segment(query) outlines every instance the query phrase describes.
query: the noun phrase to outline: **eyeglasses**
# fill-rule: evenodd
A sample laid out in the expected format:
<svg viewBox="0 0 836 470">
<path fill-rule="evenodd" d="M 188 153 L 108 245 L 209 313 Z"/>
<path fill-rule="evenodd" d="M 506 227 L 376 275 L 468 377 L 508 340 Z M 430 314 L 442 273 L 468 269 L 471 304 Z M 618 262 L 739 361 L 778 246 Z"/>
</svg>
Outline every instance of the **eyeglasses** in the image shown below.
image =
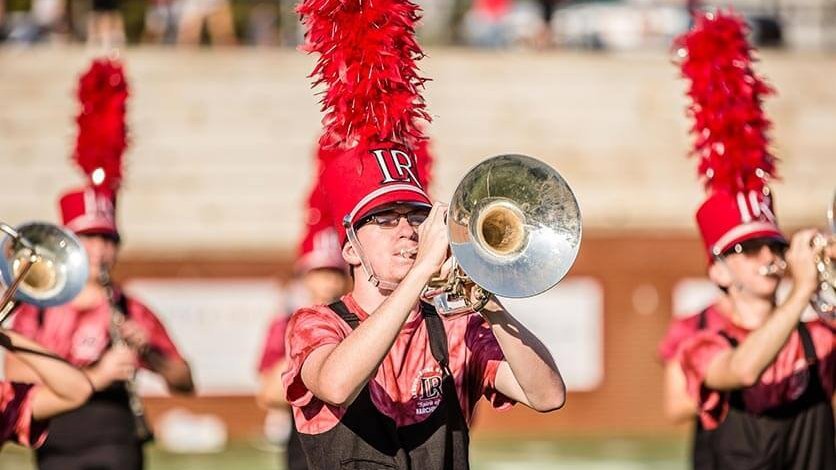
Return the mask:
<svg viewBox="0 0 836 470">
<path fill-rule="evenodd" d="M 427 219 L 429 212 L 424 209 L 419 209 L 404 213 L 401 213 L 393 210 L 379 213 L 366 217 L 358 224 L 358 227 L 368 223 L 372 223 L 381 227 L 388 229 L 397 227 L 401 218 L 405 218 L 408 224 L 413 227 L 418 227 Z"/>
<path fill-rule="evenodd" d="M 774 255 L 783 256 L 787 249 L 787 244 L 781 240 L 764 238 L 755 238 L 757 239 L 746 240 L 736 244 L 724 252 L 722 256 L 727 256 L 733 254 L 742 254 L 748 257 L 756 256 L 765 245 Z"/>
</svg>

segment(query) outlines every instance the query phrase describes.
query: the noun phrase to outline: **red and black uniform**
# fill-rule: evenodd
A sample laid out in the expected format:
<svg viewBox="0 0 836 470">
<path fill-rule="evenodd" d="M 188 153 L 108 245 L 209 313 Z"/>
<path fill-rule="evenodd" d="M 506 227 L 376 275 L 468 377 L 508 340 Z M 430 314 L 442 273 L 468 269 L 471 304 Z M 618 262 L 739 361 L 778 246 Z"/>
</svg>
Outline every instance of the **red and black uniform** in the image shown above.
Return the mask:
<svg viewBox="0 0 836 470">
<path fill-rule="evenodd" d="M 762 109 L 762 101 L 775 91 L 754 69 L 745 20 L 736 13 L 719 10 L 710 12 L 692 11 L 694 21 L 690 31 L 677 38 L 674 43 L 683 76 L 688 79 L 689 114 L 693 119 L 694 148 L 692 154 L 699 159 L 699 171 L 708 194 L 695 215 L 709 264 L 722 263 L 730 256 L 748 256 L 745 245 L 761 250 L 768 247 L 776 259 L 781 245 L 788 246 L 778 224 L 769 181 L 779 176 L 775 164 L 779 161 L 770 151 L 768 132 L 772 124 Z M 707 370 L 719 353 L 735 348 L 752 333 L 730 321 L 717 331 L 702 330 L 683 342 L 675 355 L 685 375 L 687 392 L 698 404 L 700 424 L 696 441 L 695 466 L 699 468 L 768 469 L 790 469 L 835 468 L 833 398 L 836 361 L 833 330 L 820 321 L 799 324 L 753 386 L 727 391 L 709 389 L 705 382 Z M 724 268 L 733 277 L 737 276 L 729 262 Z M 729 287 L 729 296 L 739 289 L 736 282 Z"/>
<path fill-rule="evenodd" d="M 280 315 L 273 320 L 270 325 L 262 354 L 259 363 L 258 372 L 262 374 L 267 373 L 286 358 L 285 335 L 290 316 Z M 308 467 L 303 449 L 295 425 L 291 418 L 291 427 L 286 447 L 286 468 L 289 470 L 307 470 Z"/>
<path fill-rule="evenodd" d="M 47 436 L 47 421 L 39 421 L 34 419 L 32 413 L 32 401 L 34 394 L 38 392 L 38 387 L 31 384 L 4 381 L 0 381 L 0 446 L 7 441 L 11 441 L 27 447 L 39 447 Z"/>
<path fill-rule="evenodd" d="M 682 344 L 701 331 L 717 331 L 729 324 L 729 320 L 717 309 L 715 305 L 711 305 L 697 314 L 673 320 L 658 348 L 658 356 L 665 365 L 676 360 Z M 710 444 L 709 440 L 711 432 L 703 428 L 699 418 L 695 418 L 694 423 L 693 441 L 691 451 L 695 468 L 703 468 L 711 462 L 703 460 L 706 454 L 705 450 Z"/>
<path fill-rule="evenodd" d="M 704 330 L 715 331 L 721 329 L 727 325 L 729 321 L 725 315 L 723 315 L 715 305 L 712 305 L 696 314 L 674 319 L 669 326 L 664 337 L 660 343 L 657 350 L 658 356 L 662 362 L 667 363 L 676 359 L 677 353 L 682 344 L 699 332 Z"/>
<path fill-rule="evenodd" d="M 86 404 L 75 410 L 51 419 L 49 436 L 37 453 L 38 466 L 42 469 L 68 470 L 93 468 L 110 469 L 140 469 L 143 465 L 142 443 L 137 438 L 135 418 L 129 404 L 125 383 L 116 383 L 106 389 L 95 393 Z M 14 315 L 13 330 L 47 347 L 77 367 L 84 368 L 94 365 L 111 345 L 110 333 L 111 307 L 104 301 L 96 307 L 81 311 L 67 305 L 44 309 L 23 304 Z M 125 316 L 147 331 L 149 336 L 150 350 L 167 359 L 182 359 L 161 322 L 147 307 L 134 299 L 121 297 L 125 299 Z M 140 366 L 149 369 L 149 364 L 141 359 Z"/>
<path fill-rule="evenodd" d="M 497 368 L 504 357 L 495 338 L 484 320 L 478 314 L 442 321 L 430 306 L 414 310 L 375 374 L 350 406 L 341 408 L 330 405 L 317 398 L 305 387 L 300 374 L 303 363 L 310 353 L 323 345 L 339 343 L 369 315 L 348 295 L 329 307 L 302 308 L 292 317 L 289 327 L 294 333 L 288 337 L 290 367 L 284 378 L 288 401 L 292 404 L 297 427 L 311 468 L 367 468 L 454 469 L 468 468 L 468 426 L 476 404 L 483 395 L 498 409 L 509 408 L 514 402 L 498 392 L 494 385 Z"/>
<path fill-rule="evenodd" d="M 833 330 L 819 320 L 811 322 L 800 323 L 776 358 L 763 373 L 758 383 L 751 387 L 727 392 L 712 390 L 704 386 L 706 370 L 714 357 L 721 352 L 737 346 L 750 332 L 731 323 L 719 331 L 703 331 L 686 341 L 681 350 L 680 363 L 685 374 L 688 393 L 698 402 L 701 432 L 710 432 L 709 445 L 698 448 L 695 461 L 703 462 L 697 468 L 735 468 L 790 469 L 836 468 L 836 457 L 832 401 L 836 374 L 836 350 Z"/>
</svg>

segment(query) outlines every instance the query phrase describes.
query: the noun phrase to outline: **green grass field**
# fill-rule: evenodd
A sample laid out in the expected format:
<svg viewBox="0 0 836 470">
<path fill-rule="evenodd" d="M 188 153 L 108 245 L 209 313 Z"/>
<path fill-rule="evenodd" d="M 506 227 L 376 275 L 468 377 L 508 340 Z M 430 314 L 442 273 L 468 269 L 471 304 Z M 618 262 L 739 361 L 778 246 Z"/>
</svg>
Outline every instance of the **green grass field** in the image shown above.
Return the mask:
<svg viewBox="0 0 836 470">
<path fill-rule="evenodd" d="M 686 443 L 683 438 L 660 439 L 638 438 L 610 438 L 604 439 L 517 440 L 507 439 L 475 439 L 471 445 L 473 470 L 552 469 L 655 469 L 674 470 L 686 468 Z M 223 452 L 215 454 L 173 454 L 152 446 L 148 448 L 148 470 L 279 470 L 280 453 L 261 442 L 233 442 Z M 29 470 L 33 468 L 28 451 L 17 446 L 7 444 L 0 455 L 0 470 Z"/>
</svg>

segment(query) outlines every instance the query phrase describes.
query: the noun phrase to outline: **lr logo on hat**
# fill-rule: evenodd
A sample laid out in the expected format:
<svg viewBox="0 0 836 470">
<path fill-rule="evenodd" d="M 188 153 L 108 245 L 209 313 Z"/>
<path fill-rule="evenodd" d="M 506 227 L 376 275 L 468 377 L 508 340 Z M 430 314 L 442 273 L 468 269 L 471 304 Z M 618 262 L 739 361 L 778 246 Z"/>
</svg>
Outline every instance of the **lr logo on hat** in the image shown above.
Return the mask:
<svg viewBox="0 0 836 470">
<path fill-rule="evenodd" d="M 394 182 L 407 182 L 411 181 L 419 187 L 423 189 L 422 185 L 416 175 L 414 167 L 415 158 L 402 150 L 394 149 L 377 149 L 372 152 L 381 171 L 384 179 L 380 182 L 383 184 Z M 397 178 L 393 177 L 392 169 L 397 174 Z"/>
</svg>

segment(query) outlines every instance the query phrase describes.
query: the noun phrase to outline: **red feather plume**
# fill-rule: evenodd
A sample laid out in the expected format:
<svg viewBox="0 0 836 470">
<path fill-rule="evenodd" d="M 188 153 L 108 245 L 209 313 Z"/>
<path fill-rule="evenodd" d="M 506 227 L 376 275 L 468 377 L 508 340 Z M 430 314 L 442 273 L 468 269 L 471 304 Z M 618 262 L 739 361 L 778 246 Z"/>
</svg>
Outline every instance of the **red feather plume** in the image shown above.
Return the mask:
<svg viewBox="0 0 836 470">
<path fill-rule="evenodd" d="M 408 0 L 302 0 L 297 10 L 307 28 L 305 51 L 320 54 L 312 75 L 314 86 L 327 85 L 320 103 L 325 114 L 323 120 L 324 132 L 320 143 L 325 147 L 343 146 L 347 147 L 376 142 L 392 142 L 410 146 L 425 138 L 418 124 L 419 120 L 431 121 L 420 93 L 427 79 L 419 76 L 416 64 L 424 55 L 414 36 L 414 27 L 419 18 L 419 6 Z"/>
<path fill-rule="evenodd" d="M 741 17 L 733 12 L 718 11 L 711 13 L 699 12 L 694 16 L 695 23 L 691 30 L 674 41 L 682 73 L 690 82 L 687 94 L 692 100 L 687 112 L 695 120 L 690 132 L 695 136 L 693 154 L 700 159 L 698 172 L 705 178 L 706 189 L 736 192 L 762 189 L 769 177 L 776 177 L 776 157 L 770 153 L 768 131 L 772 125 L 761 107 L 763 98 L 774 93 L 773 89 L 753 71 L 751 49 L 746 38 L 748 28 Z"/>
<path fill-rule="evenodd" d="M 77 117 L 79 131 L 73 158 L 88 177 L 93 187 L 101 191 L 116 192 L 121 184 L 122 176 L 122 157 L 127 146 L 127 133 L 125 121 L 126 104 L 128 89 L 122 66 L 118 61 L 103 59 L 93 61 L 89 70 L 80 78 L 78 92 L 81 109 Z"/>
</svg>

